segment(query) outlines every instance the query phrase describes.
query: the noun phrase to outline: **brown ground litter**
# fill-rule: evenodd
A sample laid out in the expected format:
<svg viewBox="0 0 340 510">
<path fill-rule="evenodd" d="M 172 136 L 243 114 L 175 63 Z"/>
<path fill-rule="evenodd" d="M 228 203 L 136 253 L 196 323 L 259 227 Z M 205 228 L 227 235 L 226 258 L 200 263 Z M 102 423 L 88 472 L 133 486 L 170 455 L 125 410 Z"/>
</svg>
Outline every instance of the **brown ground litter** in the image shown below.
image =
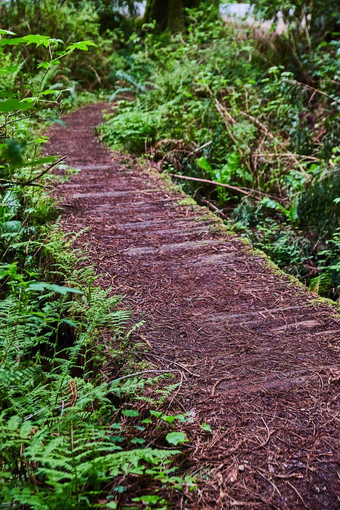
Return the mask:
<svg viewBox="0 0 340 510">
<path fill-rule="evenodd" d="M 254 254 L 243 242 L 221 230 L 204 208 L 182 204 L 183 195 L 170 189 L 157 174 L 140 169 L 129 157 L 111 153 L 95 137 L 94 126 L 100 122 L 103 103 L 85 107 L 66 117 L 66 127 L 57 126 L 50 129 L 49 153 L 67 155 L 67 165 L 81 169 L 80 173 L 57 189 L 64 202 L 63 228 L 70 232 L 90 227 L 76 242 L 88 245 L 90 259 L 102 277 L 100 283 L 108 288 L 114 281 L 115 292 L 126 295 L 125 306 L 131 306 L 137 318 L 146 320 L 139 333 L 150 347 L 147 357 L 161 367 L 183 367 L 185 379 L 181 387 L 181 403 L 198 419 L 196 423 L 207 422 L 214 434 L 195 434 L 190 454 L 191 463 L 205 479 L 196 491 L 178 502 L 178 508 L 204 509 L 235 508 L 335 510 L 340 508 L 340 409 L 339 400 L 340 378 L 340 328 L 331 306 L 315 302 L 315 295 L 290 282 L 287 276 L 274 273 L 263 258 Z"/>
</svg>

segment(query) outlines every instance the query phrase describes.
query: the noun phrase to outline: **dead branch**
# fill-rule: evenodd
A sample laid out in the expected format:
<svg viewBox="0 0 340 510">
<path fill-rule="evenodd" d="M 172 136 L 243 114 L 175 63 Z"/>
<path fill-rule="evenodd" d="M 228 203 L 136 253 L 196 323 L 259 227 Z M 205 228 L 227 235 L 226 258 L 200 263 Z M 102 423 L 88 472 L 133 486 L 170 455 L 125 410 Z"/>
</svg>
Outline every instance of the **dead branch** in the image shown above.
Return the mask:
<svg viewBox="0 0 340 510">
<path fill-rule="evenodd" d="M 215 181 L 199 178 L 185 176 L 177 174 L 171 174 L 171 176 L 179 179 L 183 179 L 198 182 L 210 184 L 223 187 L 243 194 L 246 196 L 250 196 L 253 194 L 251 193 L 256 193 L 262 196 L 263 196 L 267 195 L 257 190 L 229 185 Z"/>
</svg>

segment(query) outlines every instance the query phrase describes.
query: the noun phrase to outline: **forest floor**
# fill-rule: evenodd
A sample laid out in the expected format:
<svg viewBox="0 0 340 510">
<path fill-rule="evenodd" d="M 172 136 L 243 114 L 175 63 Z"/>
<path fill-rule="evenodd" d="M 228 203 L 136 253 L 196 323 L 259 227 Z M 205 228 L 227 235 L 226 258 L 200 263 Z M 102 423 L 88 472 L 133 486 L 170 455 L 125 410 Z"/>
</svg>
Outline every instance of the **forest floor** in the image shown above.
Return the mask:
<svg viewBox="0 0 340 510">
<path fill-rule="evenodd" d="M 266 259 L 236 237 L 229 234 L 221 222 L 204 208 L 191 204 L 185 195 L 175 190 L 153 170 L 142 168 L 129 156 L 110 152 L 95 136 L 94 127 L 101 122 L 103 103 L 83 107 L 65 118 L 66 125 L 50 128 L 48 153 L 66 155 L 68 166 L 82 169 L 80 173 L 58 187 L 57 192 L 64 206 L 62 223 L 64 231 L 77 232 L 87 228 L 76 241 L 77 246 L 88 246 L 88 256 L 100 275 L 99 282 L 103 287 L 114 286 L 114 292 L 125 295 L 124 305 L 131 308 L 137 320 L 146 321 L 136 333 L 136 340 L 143 341 L 150 347 L 144 357 L 163 368 L 178 368 L 182 374 L 182 383 L 177 397 L 181 406 L 196 419 L 188 425 L 190 465 L 202 480 L 197 490 L 185 496 L 176 507 L 196 509 L 235 508 L 335 510 L 340 507 L 340 363 L 340 327 L 333 308 L 271 266 Z M 203 421 L 211 426 L 212 434 L 201 432 L 200 425 Z"/>
</svg>

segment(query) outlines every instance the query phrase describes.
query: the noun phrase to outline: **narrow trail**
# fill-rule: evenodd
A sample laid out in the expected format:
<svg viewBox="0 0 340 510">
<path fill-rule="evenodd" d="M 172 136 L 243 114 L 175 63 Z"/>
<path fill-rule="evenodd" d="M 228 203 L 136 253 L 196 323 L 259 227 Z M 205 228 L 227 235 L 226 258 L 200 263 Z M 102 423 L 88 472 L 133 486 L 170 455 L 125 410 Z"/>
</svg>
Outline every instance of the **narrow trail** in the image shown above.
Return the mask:
<svg viewBox="0 0 340 510">
<path fill-rule="evenodd" d="M 85 107 L 66 117 L 66 127 L 56 126 L 49 131 L 48 153 L 67 155 L 67 165 L 81 169 L 80 173 L 58 187 L 58 194 L 64 201 L 63 228 L 68 231 L 89 230 L 78 239 L 78 243 L 88 245 L 90 258 L 99 273 L 105 275 L 100 282 L 105 286 L 114 285 L 115 292 L 126 295 L 125 305 L 132 308 L 137 318 L 146 321 L 139 334 L 150 344 L 149 359 L 165 367 L 184 366 L 186 379 L 181 388 L 182 404 L 194 415 L 211 426 L 214 435 L 198 438 L 192 447 L 191 458 L 198 468 L 208 466 L 206 481 L 187 500 L 182 508 L 209 509 L 235 508 L 335 510 L 340 508 L 340 362 L 340 327 L 330 306 L 315 302 L 315 296 L 270 268 L 265 259 L 253 253 L 241 240 L 227 234 L 221 224 L 204 208 L 186 204 L 182 194 L 172 190 L 155 172 L 139 169 L 129 157 L 112 153 L 95 138 L 94 126 L 101 122 L 102 103 Z"/>
</svg>

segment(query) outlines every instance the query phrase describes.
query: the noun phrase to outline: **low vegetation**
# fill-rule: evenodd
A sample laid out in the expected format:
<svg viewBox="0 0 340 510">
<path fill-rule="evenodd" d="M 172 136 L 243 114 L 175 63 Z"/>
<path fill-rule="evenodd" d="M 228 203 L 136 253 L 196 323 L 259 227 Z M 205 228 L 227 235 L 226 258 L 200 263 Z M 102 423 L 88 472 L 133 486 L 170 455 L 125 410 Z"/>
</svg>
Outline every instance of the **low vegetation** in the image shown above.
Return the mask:
<svg viewBox="0 0 340 510">
<path fill-rule="evenodd" d="M 36 35 L 18 37 L 2 29 L 0 44 L 1 73 L 0 216 L 0 443 L 0 508 L 60 509 L 85 508 L 116 508 L 128 503 L 136 508 L 165 508 L 176 491 L 194 486 L 193 479 L 178 476 L 176 466 L 182 454 L 179 447 L 187 441 L 186 434 L 180 430 L 189 418 L 183 414 L 172 414 L 166 401 L 177 386 L 178 372 L 157 370 L 136 361 L 138 352 L 146 348 L 131 339 L 137 325 L 131 323 L 130 314 L 122 309 L 120 297 L 114 295 L 113 288 L 105 291 L 95 286 L 94 270 L 87 265 L 84 253 L 74 251 L 72 235 L 64 238 L 58 228 L 56 207 L 49 195 L 55 182 L 73 172 L 64 168 L 62 174 L 52 175 L 53 168 L 62 166 L 63 157 L 42 156 L 41 150 L 47 139 L 41 130 L 57 120 L 59 111 L 71 104 L 72 90 L 55 87 L 55 78 L 61 59 L 67 60 L 74 51 L 86 51 L 94 45 L 89 41 L 65 44 L 59 39 Z M 30 45 L 45 58 L 38 65 L 35 74 L 21 71 L 25 64 L 22 56 Z M 89 100 L 85 94 L 77 103 Z"/>
<path fill-rule="evenodd" d="M 199 183 L 186 181 L 185 189 L 210 203 L 213 210 L 217 207 L 230 226 L 251 241 L 255 247 L 264 250 L 284 270 L 296 276 L 320 294 L 335 299 L 339 298 L 339 220 L 340 214 L 339 145 L 339 114 L 340 100 L 337 91 L 339 76 L 338 39 L 324 40 L 317 33 L 311 49 L 301 36 L 290 59 L 287 51 L 299 35 L 288 32 L 286 38 L 268 34 L 258 35 L 254 30 L 227 26 L 217 20 L 214 8 L 190 9 L 187 13 L 187 31 L 178 35 L 154 35 L 153 25 L 144 26 L 144 33 L 131 35 L 128 45 L 130 51 L 129 58 L 115 56 L 117 90 L 110 98 L 116 101 L 114 111 L 102 129 L 102 138 L 114 147 L 141 153 L 147 152 L 162 170 L 203 180 Z M 132 102 L 130 96 L 117 102 L 117 96 L 132 93 L 137 98 Z M 210 180 L 217 184 L 207 184 L 204 180 Z"/>
</svg>

